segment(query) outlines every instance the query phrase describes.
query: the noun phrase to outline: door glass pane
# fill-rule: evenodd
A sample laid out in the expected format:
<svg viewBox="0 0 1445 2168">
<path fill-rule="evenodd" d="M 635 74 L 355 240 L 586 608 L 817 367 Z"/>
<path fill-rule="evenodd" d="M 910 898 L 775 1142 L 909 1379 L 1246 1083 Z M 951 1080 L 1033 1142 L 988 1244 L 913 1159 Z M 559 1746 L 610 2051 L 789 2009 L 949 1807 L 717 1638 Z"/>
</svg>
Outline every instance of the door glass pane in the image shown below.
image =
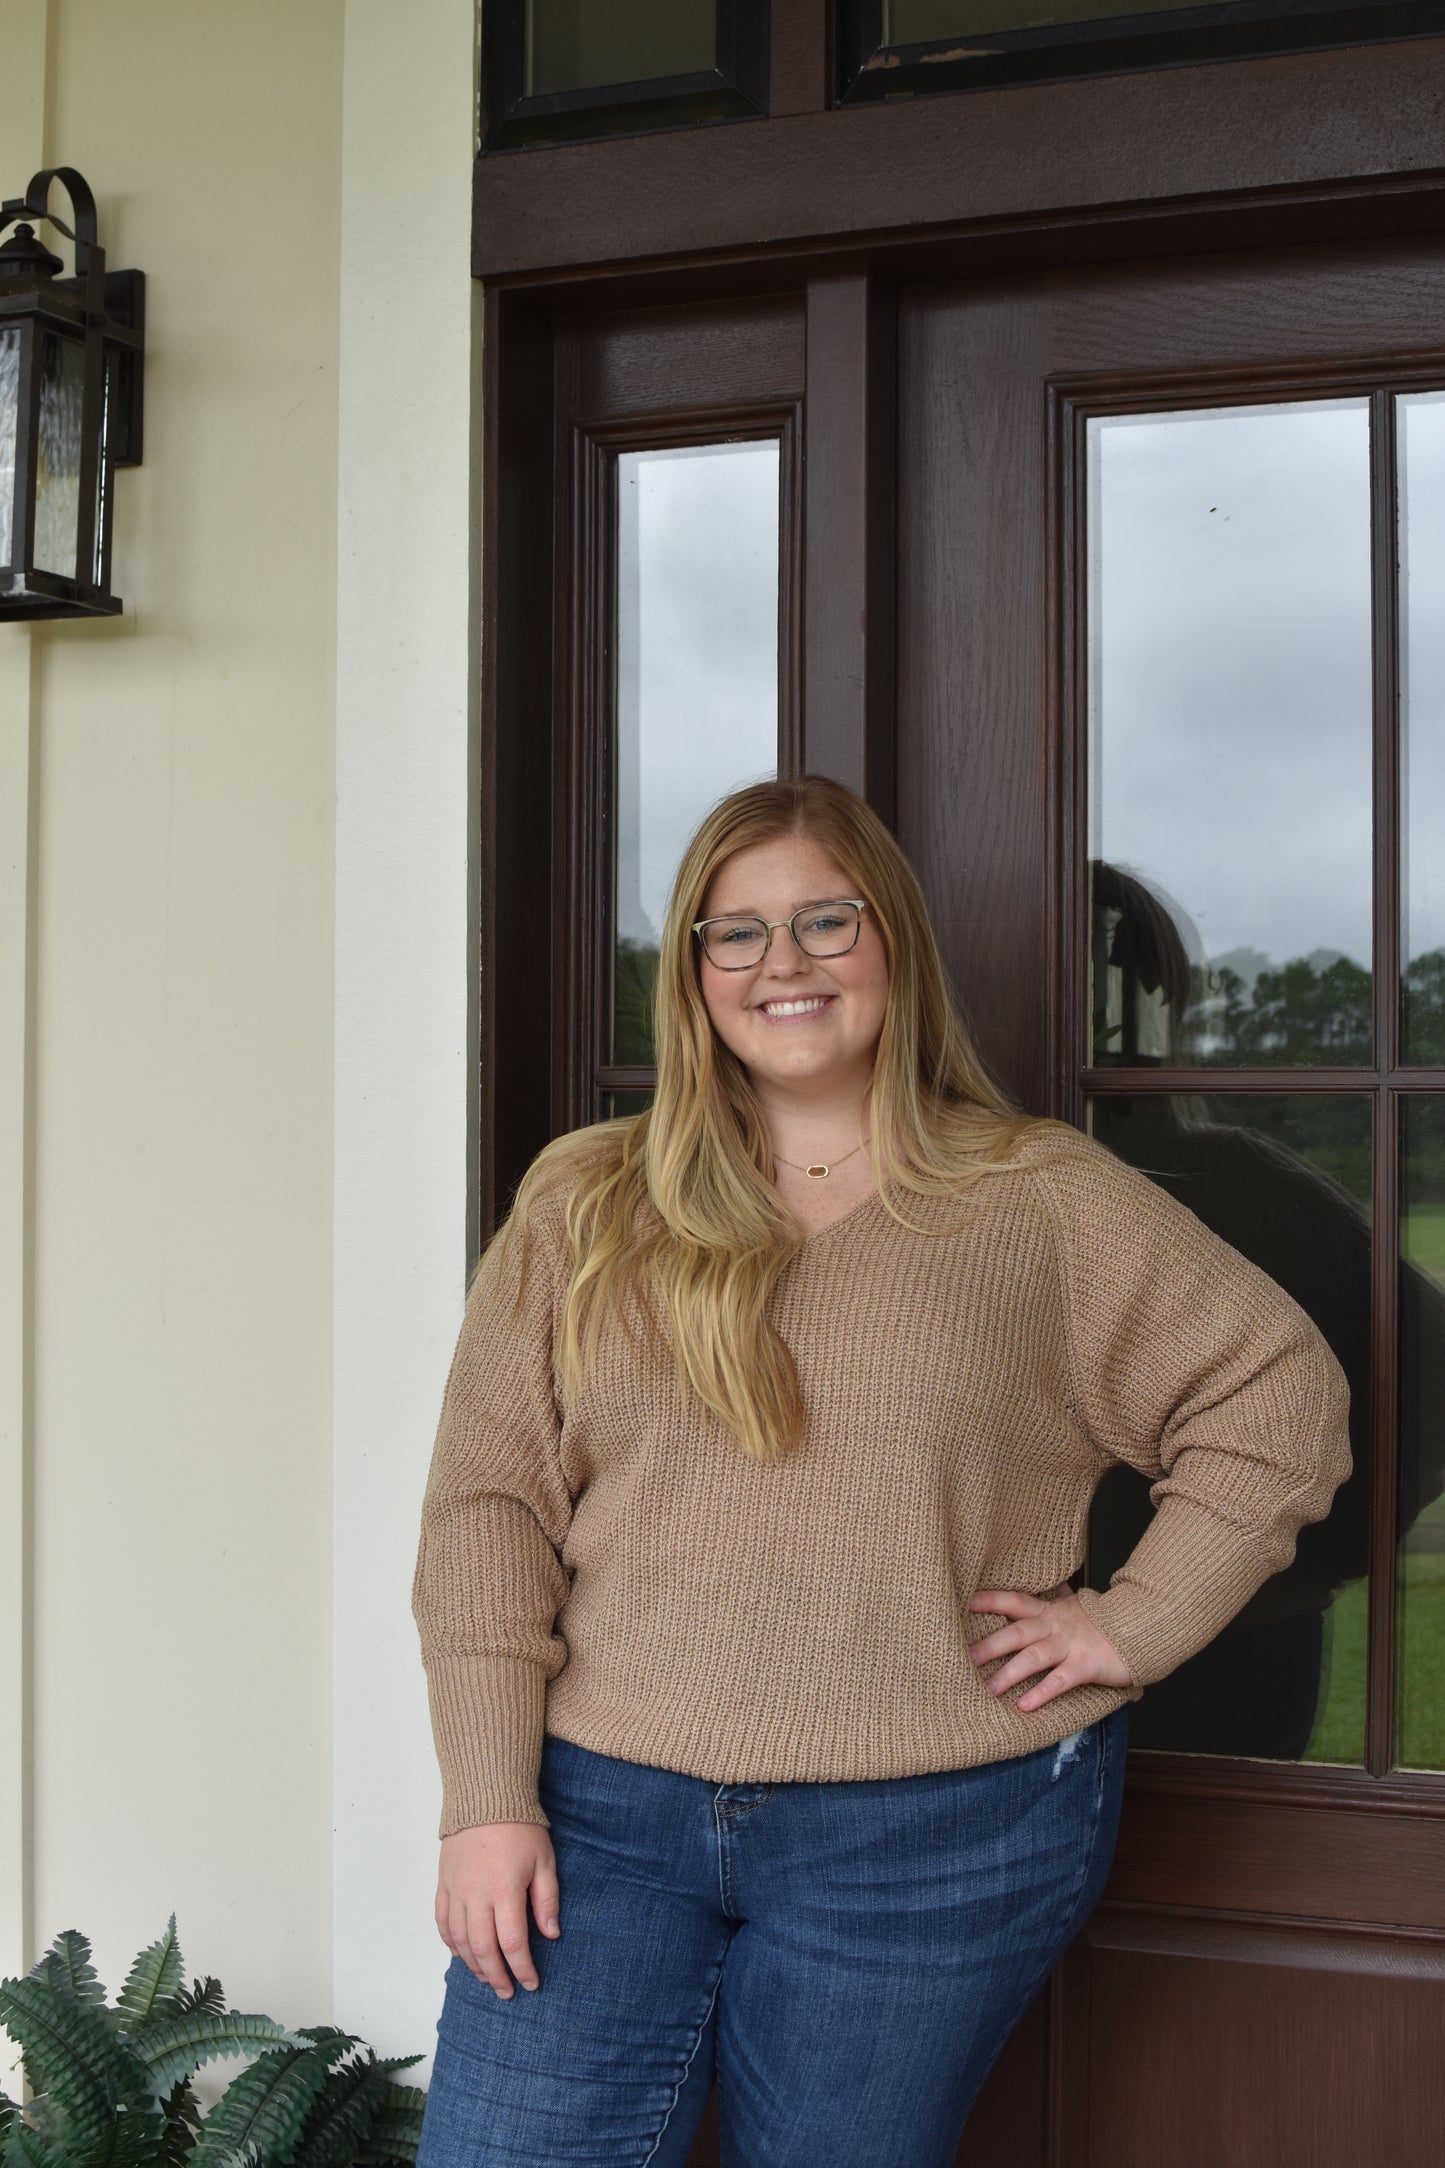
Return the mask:
<svg viewBox="0 0 1445 2168">
<path fill-rule="evenodd" d="M 1130 1744 L 1138 1748 L 1359 1765 L 1364 1757 L 1370 1472 L 1371 1108 L 1366 1094 L 1277 1094 L 1095 1097 L 1087 1109 L 1090 1132 L 1131 1164 L 1141 1168 L 1283 1286 L 1317 1323 L 1350 1381 L 1353 1469 L 1324 1521 L 1302 1528 L 1293 1564 L 1269 1580 L 1207 1648 L 1147 1689 L 1131 1710 Z M 1148 1480 L 1128 1467 L 1115 1467 L 1102 1480 L 1091 1515 L 1089 1581 L 1104 1588 L 1152 1517 Z"/>
<path fill-rule="evenodd" d="M 635 1115 L 647 1109 L 652 1103 L 653 1094 L 649 1091 L 615 1091 L 602 1094 L 602 1119 L 609 1119 Z"/>
<path fill-rule="evenodd" d="M 1368 405 L 1356 399 L 1091 418 L 1088 427 L 1090 998 L 1094 1063 L 1262 1066 L 1366 1063 L 1371 1053 L 1371 599 Z"/>
<path fill-rule="evenodd" d="M 1445 391 L 1402 397 L 1398 402 L 1401 565 L 1401 715 L 1404 867 L 1402 910 L 1402 1053 L 1406 1063 L 1445 1064 Z"/>
<path fill-rule="evenodd" d="M 1400 1420 L 1400 1547 L 1397 1590 L 1397 1758 L 1405 1768 L 1445 1770 L 1445 1096 L 1409 1094 L 1401 1097 Z"/>
<path fill-rule="evenodd" d="M 526 0 L 525 19 L 524 95 L 531 96 L 565 93 L 710 71 L 716 59 L 716 0 L 606 0 Z"/>
<path fill-rule="evenodd" d="M 702 815 L 727 791 L 777 773 L 780 457 L 777 439 L 624 452 L 617 459 L 615 799 L 615 894 L 610 1059 L 622 1065 L 652 1061 L 650 1003 L 665 905 L 683 849 Z"/>
</svg>

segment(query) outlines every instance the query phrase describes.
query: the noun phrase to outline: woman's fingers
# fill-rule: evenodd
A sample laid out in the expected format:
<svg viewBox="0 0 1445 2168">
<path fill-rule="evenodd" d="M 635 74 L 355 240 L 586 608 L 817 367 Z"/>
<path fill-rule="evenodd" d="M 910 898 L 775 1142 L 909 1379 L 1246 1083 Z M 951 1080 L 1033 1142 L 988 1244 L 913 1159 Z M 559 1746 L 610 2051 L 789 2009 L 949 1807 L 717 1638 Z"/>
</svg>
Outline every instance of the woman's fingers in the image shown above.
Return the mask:
<svg viewBox="0 0 1445 2168">
<path fill-rule="evenodd" d="M 492 1907 L 476 1906 L 468 1910 L 468 1943 L 462 1954 L 476 1975 L 490 1985 L 502 1999 L 511 1999 L 515 1991 L 512 1979 L 501 1954 Z"/>
<path fill-rule="evenodd" d="M 1012 1618 L 1038 1616 L 1047 1608 L 1044 1599 L 1024 1591 L 976 1591 L 968 1605 L 970 1611 L 991 1613 Z"/>
<path fill-rule="evenodd" d="M 539 1862 L 530 1886 L 532 1909 L 540 1929 L 552 1936 L 560 1934 L 560 1913 L 558 1880 L 554 1860 L 550 1862 Z"/>
<path fill-rule="evenodd" d="M 517 1980 L 527 1989 L 535 1991 L 540 1984 L 529 1946 L 525 1889 L 515 1889 L 507 1892 L 496 1904 L 494 1915 L 496 1934 L 501 1951 Z"/>
<path fill-rule="evenodd" d="M 550 1935 L 560 1932 L 558 1877 L 553 1849 L 542 1824 L 509 1822 L 470 1825 L 444 1837 L 435 1910 L 437 1929 L 446 1945 L 504 2000 L 514 1995 L 513 1975 L 530 1991 L 541 1985 L 529 1943 L 528 1899 L 530 1894 L 539 1927 Z"/>
<path fill-rule="evenodd" d="M 1131 1685 L 1132 1673 L 1117 1649 L 1096 1626 L 1072 1590 L 1063 1585 L 1057 1594 L 1042 1598 L 1025 1591 L 998 1590 L 977 1592 L 970 1600 L 969 1610 L 1003 1617 L 1007 1622 L 970 1645 L 969 1655 L 976 1668 L 997 1661 L 987 1684 L 997 1697 L 1030 1678 L 1036 1681 L 1015 1705 L 1027 1713 L 1076 1686 L 1097 1683 L 1115 1687 Z"/>
<path fill-rule="evenodd" d="M 1044 1705 L 1059 1695 L 1072 1689 L 1079 1682 L 1065 1664 L 1058 1665 L 1016 1701 L 1015 1706 L 1024 1711 L 1031 1711 Z"/>
</svg>

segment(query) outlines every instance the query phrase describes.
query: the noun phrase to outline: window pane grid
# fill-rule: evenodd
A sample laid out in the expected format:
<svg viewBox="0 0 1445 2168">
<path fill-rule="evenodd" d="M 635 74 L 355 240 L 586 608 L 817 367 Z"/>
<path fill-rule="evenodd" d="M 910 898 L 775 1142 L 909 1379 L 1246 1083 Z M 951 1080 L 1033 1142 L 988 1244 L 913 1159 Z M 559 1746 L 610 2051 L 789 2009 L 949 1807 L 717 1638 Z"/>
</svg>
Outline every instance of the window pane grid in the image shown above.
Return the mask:
<svg viewBox="0 0 1445 2168">
<path fill-rule="evenodd" d="M 1322 1620 L 1319 1712 L 1305 1743 L 1265 1753 L 1419 1773 L 1445 1770 L 1445 1462 L 1433 1369 L 1445 1345 L 1445 898 L 1440 888 L 1445 800 L 1445 390 L 1381 391 L 1359 398 L 1086 419 L 1085 496 L 1089 673 L 1084 767 L 1084 994 L 1078 1071 L 1089 1128 L 1170 1185 L 1165 1139 L 1182 1127 L 1215 1151 L 1224 1126 L 1284 1147 L 1336 1192 L 1341 1229 L 1322 1241 L 1353 1290 L 1353 1321 L 1306 1301 L 1350 1375 L 1357 1470 L 1327 1522 L 1338 1576 Z M 1215 668 L 1214 701 L 1197 699 L 1204 674 L 1178 673 L 1174 706 L 1157 696 L 1179 654 L 1180 614 L 1148 582 L 1198 597 L 1210 582 L 1178 579 L 1181 547 L 1204 547 L 1231 480 L 1228 457 L 1186 476 L 1170 513 L 1159 450 L 1181 422 L 1274 417 L 1276 447 L 1310 415 L 1334 417 L 1333 476 L 1315 462 L 1312 511 L 1271 478 L 1273 510 L 1295 524 L 1292 567 L 1262 561 L 1237 587 L 1267 593 L 1278 652 L 1254 656 L 1288 701 L 1328 654 L 1334 721 L 1321 732 L 1311 700 L 1274 741 L 1285 759 L 1273 789 L 1263 784 L 1272 750 L 1260 732 L 1236 732 L 1230 759 L 1227 704 L 1216 696 L 1253 634 L 1238 606 L 1221 614 L 1236 649 Z M 1120 423 L 1156 438 L 1154 461 L 1136 461 L 1132 537 L 1101 484 L 1102 452 L 1125 442 Z M 1109 579 L 1144 627 L 1133 663 L 1153 702 L 1110 701 L 1122 674 Z M 1244 902 L 1266 933 L 1308 903 L 1326 937 L 1274 944 L 1242 925 L 1232 945 L 1218 936 Z M 1288 1287 L 1260 1228 L 1223 1233 Z M 1309 618 L 1288 605 L 1307 590 L 1334 595 L 1305 652 Z M 1138 786 L 1151 757 L 1168 781 L 1172 754 L 1176 805 Z M 1196 1693 L 1197 1745 L 1162 1739 L 1182 1751 L 1260 1752 L 1206 1741 Z M 1094 1534 L 1102 1561 L 1119 1503 L 1105 1499 Z M 1375 1223 L 1374 1264 L 1361 1264 L 1359 1232 Z M 1298 1637 L 1291 1657 L 1297 1686 L 1309 1652 Z"/>
</svg>

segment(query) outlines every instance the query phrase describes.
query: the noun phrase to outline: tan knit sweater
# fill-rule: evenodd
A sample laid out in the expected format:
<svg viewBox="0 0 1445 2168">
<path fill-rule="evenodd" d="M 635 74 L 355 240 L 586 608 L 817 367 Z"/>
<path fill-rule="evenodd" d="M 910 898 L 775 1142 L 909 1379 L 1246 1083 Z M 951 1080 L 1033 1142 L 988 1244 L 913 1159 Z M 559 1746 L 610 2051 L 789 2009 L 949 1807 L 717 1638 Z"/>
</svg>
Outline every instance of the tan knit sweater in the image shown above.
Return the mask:
<svg viewBox="0 0 1445 2168">
<path fill-rule="evenodd" d="M 426 1492 L 413 1595 L 443 1788 L 440 1835 L 491 1820 L 547 1821 L 536 1788 L 543 1730 L 601 1752 L 725 1783 L 882 1778 L 982 1763 L 1042 1747 L 1112 1710 L 1209 1641 L 1269 1575 L 1290 1562 L 1299 1525 L 1322 1517 L 1349 1466 L 1346 1377 L 1313 1322 L 1279 1285 L 1157 1185 L 1081 1132 L 1031 1133 L 1010 1171 L 986 1177 L 961 1198 L 895 1201 L 930 1234 L 905 1230 L 876 1194 L 804 1241 L 775 1292 L 773 1318 L 796 1358 L 808 1421 L 803 1450 L 767 1466 L 744 1454 L 712 1416 L 681 1399 L 668 1357 L 617 1339 L 570 1405 L 554 1375 L 553 1340 L 567 1278 L 562 1196 L 537 1202 L 522 1311 L 514 1316 L 520 1243 L 490 1250 L 472 1286 L 446 1388 Z M 1054 1589 L 1082 1564 L 1089 1499 L 1105 1467 L 1122 1459 L 1156 1477 L 1157 1515 L 1107 1592 L 1081 1598 L 1134 1673 L 1133 1690 L 1081 1686 L 1026 1714 L 964 1652 L 1000 1621 L 965 1609 L 978 1588 Z"/>
</svg>

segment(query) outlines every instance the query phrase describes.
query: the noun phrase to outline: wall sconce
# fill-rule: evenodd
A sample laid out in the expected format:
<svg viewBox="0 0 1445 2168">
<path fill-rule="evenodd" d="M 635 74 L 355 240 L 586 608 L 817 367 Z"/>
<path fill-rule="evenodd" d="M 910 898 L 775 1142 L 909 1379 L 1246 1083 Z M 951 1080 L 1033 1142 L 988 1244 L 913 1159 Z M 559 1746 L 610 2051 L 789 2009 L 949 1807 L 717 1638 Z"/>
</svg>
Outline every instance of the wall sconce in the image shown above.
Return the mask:
<svg viewBox="0 0 1445 2168">
<path fill-rule="evenodd" d="M 76 170 L 62 167 L 36 173 L 23 198 L 0 203 L 0 233 L 16 228 L 0 246 L 0 620 L 118 615 L 122 601 L 110 593 L 114 468 L 140 463 L 144 282 L 141 272 L 106 273 L 91 190 Z M 75 276 L 61 279 L 62 263 L 39 239 L 30 220 L 47 222 L 75 243 Z M 55 180 L 68 192 L 74 227 L 61 222 L 47 207 Z"/>
</svg>

